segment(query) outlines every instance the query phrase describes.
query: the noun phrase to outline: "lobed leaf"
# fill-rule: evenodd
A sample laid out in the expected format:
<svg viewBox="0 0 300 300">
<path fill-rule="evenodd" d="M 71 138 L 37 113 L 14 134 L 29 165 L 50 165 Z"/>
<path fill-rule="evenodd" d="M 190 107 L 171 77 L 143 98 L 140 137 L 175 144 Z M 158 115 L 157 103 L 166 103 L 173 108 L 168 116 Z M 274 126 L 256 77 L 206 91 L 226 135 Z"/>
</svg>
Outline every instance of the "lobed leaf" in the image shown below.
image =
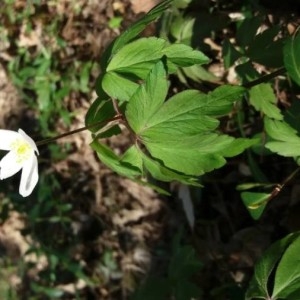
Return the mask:
<svg viewBox="0 0 300 300">
<path fill-rule="evenodd" d="M 249 92 L 249 98 L 250 102 L 255 108 L 257 110 L 263 112 L 267 117 L 275 119 L 280 120 L 284 119 L 281 113 L 279 108 L 276 105 L 277 100 L 273 90 L 270 84 L 264 83 L 262 83 L 251 88 Z"/>
<path fill-rule="evenodd" d="M 233 139 L 232 137 L 226 136 L 219 136 L 216 134 L 211 133 L 211 134 L 182 137 L 179 139 L 174 138 L 174 139 L 163 140 L 160 142 L 148 142 L 144 144 L 153 157 L 163 162 L 165 166 L 178 172 L 181 172 L 188 175 L 198 176 L 224 165 L 226 161 L 222 155 L 220 154 L 224 148 L 229 146 Z"/>
<path fill-rule="evenodd" d="M 218 126 L 219 122 L 215 117 L 219 117 L 228 113 L 231 111 L 233 102 L 241 98 L 244 92 L 244 88 L 231 86 L 223 86 L 206 95 L 194 90 L 188 90 L 180 93 L 172 97 L 165 103 L 161 107 L 157 112 L 137 133 L 145 140 L 158 140 L 174 136 L 178 137 L 188 135 L 193 135 L 202 132 L 214 130 Z"/>
<path fill-rule="evenodd" d="M 265 125 L 265 129 L 267 133 L 273 140 L 266 143 L 266 148 L 283 156 L 292 157 L 300 156 L 300 138 L 297 134 L 296 130 L 291 127 L 284 121 L 272 120 L 266 117 L 264 121 Z"/>
<path fill-rule="evenodd" d="M 146 80 L 145 84 L 139 86 L 139 87 L 130 99 L 128 106 L 127 104 L 126 114 L 127 120 L 132 129 L 136 132 L 140 132 L 145 126 L 155 115 L 164 102 L 168 91 L 168 82 L 166 76 L 167 76 L 165 68 L 163 63 L 164 62 L 160 61 L 155 64 L 152 70 L 149 74 Z"/>
</svg>

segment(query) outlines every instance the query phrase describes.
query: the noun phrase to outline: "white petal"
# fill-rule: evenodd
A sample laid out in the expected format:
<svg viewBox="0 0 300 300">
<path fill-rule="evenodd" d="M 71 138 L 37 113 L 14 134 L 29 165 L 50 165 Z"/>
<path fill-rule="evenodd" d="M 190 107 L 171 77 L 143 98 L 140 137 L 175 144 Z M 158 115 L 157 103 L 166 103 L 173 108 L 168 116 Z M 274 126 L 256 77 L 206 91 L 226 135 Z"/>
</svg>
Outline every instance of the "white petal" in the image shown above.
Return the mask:
<svg viewBox="0 0 300 300">
<path fill-rule="evenodd" d="M 23 166 L 23 164 L 17 163 L 17 159 L 14 153 L 13 151 L 9 152 L 4 156 L 0 162 L 0 179 L 2 180 L 14 175 L 15 174 L 19 171 L 20 171 Z"/>
<path fill-rule="evenodd" d="M 11 144 L 20 137 L 20 134 L 14 131 L 8 130 L 0 129 L 0 150 L 11 150 Z"/>
<path fill-rule="evenodd" d="M 30 145 L 34 151 L 36 151 L 37 154 L 39 154 L 37 147 L 35 143 L 32 138 L 27 135 L 22 129 L 19 129 L 18 132 L 25 141 L 30 144 Z"/>
<path fill-rule="evenodd" d="M 29 196 L 32 192 L 38 181 L 38 167 L 37 158 L 33 152 L 32 155 L 25 163 L 22 170 L 21 179 L 19 190 L 19 193 L 24 197 L 25 197 Z"/>
</svg>

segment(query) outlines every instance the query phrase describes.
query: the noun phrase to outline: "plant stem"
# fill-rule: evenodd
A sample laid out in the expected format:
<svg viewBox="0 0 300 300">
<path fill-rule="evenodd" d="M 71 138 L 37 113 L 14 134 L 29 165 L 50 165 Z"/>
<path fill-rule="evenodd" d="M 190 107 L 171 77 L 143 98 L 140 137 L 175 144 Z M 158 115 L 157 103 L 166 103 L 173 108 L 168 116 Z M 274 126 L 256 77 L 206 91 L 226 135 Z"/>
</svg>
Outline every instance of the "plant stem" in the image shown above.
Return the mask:
<svg viewBox="0 0 300 300">
<path fill-rule="evenodd" d="M 278 76 L 279 75 L 284 74 L 286 71 L 285 67 L 282 67 L 273 72 L 263 76 L 257 79 L 244 84 L 243 87 L 248 88 L 250 88 L 259 84 L 262 83 L 269 81 L 269 80 L 274 78 Z"/>
<path fill-rule="evenodd" d="M 39 146 L 46 144 L 73 134 L 89 129 L 93 128 L 93 127 L 101 125 L 105 125 L 113 121 L 120 120 L 124 117 L 122 115 L 118 115 L 114 117 L 104 121 L 96 122 L 87 126 L 82 127 L 65 133 L 58 135 L 54 137 L 48 138 L 41 141 L 36 142 L 36 145 Z"/>
</svg>

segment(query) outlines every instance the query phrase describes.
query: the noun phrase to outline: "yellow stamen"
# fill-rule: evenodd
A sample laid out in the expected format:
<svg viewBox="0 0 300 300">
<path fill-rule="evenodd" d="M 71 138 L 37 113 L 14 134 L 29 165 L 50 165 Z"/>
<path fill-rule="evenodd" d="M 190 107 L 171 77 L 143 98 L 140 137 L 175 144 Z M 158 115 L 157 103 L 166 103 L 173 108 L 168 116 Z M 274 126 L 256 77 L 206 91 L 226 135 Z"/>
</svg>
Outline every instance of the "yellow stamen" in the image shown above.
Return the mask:
<svg viewBox="0 0 300 300">
<path fill-rule="evenodd" d="M 22 140 L 16 140 L 12 143 L 11 148 L 11 150 L 15 153 L 16 157 L 16 162 L 19 164 L 23 163 L 24 161 L 28 160 L 31 154 L 32 150 L 31 146 L 26 141 Z"/>
</svg>

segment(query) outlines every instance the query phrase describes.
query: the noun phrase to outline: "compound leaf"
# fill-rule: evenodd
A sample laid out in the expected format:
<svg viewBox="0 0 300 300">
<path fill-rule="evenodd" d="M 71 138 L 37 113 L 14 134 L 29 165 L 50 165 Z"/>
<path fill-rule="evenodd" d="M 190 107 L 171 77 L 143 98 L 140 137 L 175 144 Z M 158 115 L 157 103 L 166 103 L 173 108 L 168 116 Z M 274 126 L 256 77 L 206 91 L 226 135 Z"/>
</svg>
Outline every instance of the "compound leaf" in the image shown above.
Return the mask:
<svg viewBox="0 0 300 300">
<path fill-rule="evenodd" d="M 130 100 L 127 106 L 126 113 L 127 120 L 132 129 L 136 132 L 140 132 L 152 118 L 153 118 L 164 102 L 168 91 L 168 81 L 166 77 L 166 71 L 163 62 L 159 61 L 154 67 L 149 74 L 146 80 L 145 84 L 139 86 L 139 87 L 133 95 Z"/>
<path fill-rule="evenodd" d="M 283 117 L 279 109 L 276 105 L 276 97 L 272 89 L 271 85 L 266 83 L 262 83 L 251 88 L 249 92 L 250 99 L 250 103 L 256 108 L 256 110 L 263 112 L 264 114 L 270 118 L 273 118 L 278 120 L 282 120 L 284 118 Z"/>
<path fill-rule="evenodd" d="M 173 139 L 163 140 L 160 142 L 147 142 L 145 145 L 153 157 L 154 157 L 163 162 L 165 166 L 178 172 L 181 172 L 185 174 L 196 176 L 220 167 L 224 165 L 226 161 L 221 153 L 223 149 L 229 146 L 233 140 L 233 138 L 225 135 L 219 135 L 212 133 L 210 134 L 202 135 L 200 134 L 192 136 L 181 137 L 180 139 Z"/>
<path fill-rule="evenodd" d="M 159 140 L 173 136 L 178 136 L 193 135 L 202 132 L 214 130 L 220 122 L 215 118 L 226 114 L 230 112 L 232 108 L 233 102 L 240 99 L 244 92 L 244 89 L 240 87 L 227 86 L 223 86 L 208 94 L 204 94 L 194 90 L 188 90 L 180 93 L 174 96 L 164 103 L 161 108 L 145 125 L 138 133 L 145 140 Z"/>
<path fill-rule="evenodd" d="M 264 121 L 265 125 L 265 129 L 267 133 L 272 139 L 272 140 L 266 143 L 266 148 L 283 156 L 289 157 L 293 157 L 300 156 L 300 138 L 297 134 L 297 131 L 291 127 L 284 121 L 272 120 L 266 117 Z"/>
</svg>

